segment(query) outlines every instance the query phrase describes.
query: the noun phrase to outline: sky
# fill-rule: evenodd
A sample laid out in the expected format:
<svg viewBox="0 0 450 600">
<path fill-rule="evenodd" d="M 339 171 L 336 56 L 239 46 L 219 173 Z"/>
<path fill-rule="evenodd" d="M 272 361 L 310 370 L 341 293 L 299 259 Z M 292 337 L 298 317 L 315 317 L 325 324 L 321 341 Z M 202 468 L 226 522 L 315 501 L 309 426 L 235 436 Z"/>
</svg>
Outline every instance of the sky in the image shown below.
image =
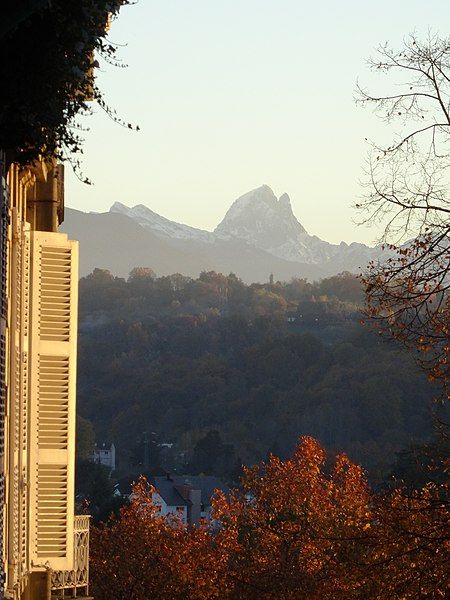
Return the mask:
<svg viewBox="0 0 450 600">
<path fill-rule="evenodd" d="M 81 121 L 87 128 L 82 172 L 93 181 L 92 187 L 82 183 L 66 168 L 66 205 L 84 211 L 104 212 L 116 201 L 132 206 L 142 204 L 170 219 L 208 230 L 214 230 L 235 198 L 265 183 L 279 196 L 286 191 L 290 195 L 294 213 L 309 232 L 333 243 L 357 241 L 373 244 L 382 229 L 356 225 L 360 217 L 353 206 L 362 196 L 361 180 L 368 147 L 365 138 L 381 141 L 387 136 L 382 122 L 368 109 L 355 105 L 356 80 L 373 89 L 385 85 L 368 71 L 367 61 L 380 43 L 388 42 L 397 48 L 411 31 L 425 37 L 429 30 L 446 35 L 450 21 L 450 3 L 446 0 L 378 0 L 374 2 L 355 0 L 308 2 L 301 0 L 138 0 L 137 4 L 124 7 L 111 28 L 108 38 L 120 45 L 118 54 L 128 68 L 117 68 L 102 61 L 98 81 L 108 103 L 123 120 L 140 126 L 140 132 L 130 131 L 113 122 L 99 107 L 93 107 L 94 115 Z"/>
</svg>

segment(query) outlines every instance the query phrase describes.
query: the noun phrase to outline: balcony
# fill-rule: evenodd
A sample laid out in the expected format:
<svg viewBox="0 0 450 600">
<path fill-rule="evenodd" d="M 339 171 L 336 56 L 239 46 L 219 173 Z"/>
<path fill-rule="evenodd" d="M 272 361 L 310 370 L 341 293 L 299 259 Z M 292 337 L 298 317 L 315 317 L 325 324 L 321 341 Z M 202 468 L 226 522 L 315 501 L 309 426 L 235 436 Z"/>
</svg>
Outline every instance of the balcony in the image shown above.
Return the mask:
<svg viewBox="0 0 450 600">
<path fill-rule="evenodd" d="M 52 598 L 87 598 L 89 593 L 89 534 L 90 516 L 86 515 L 74 516 L 74 569 L 67 571 L 53 571 L 51 579 Z"/>
</svg>

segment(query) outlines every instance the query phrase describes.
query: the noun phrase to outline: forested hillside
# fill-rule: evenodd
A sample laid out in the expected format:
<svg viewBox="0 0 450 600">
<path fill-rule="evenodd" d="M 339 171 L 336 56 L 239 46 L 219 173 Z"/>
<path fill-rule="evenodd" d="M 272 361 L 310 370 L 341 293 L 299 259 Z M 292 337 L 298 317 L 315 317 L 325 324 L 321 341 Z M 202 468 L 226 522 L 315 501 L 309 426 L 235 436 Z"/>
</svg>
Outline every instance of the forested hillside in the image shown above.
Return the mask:
<svg viewBox="0 0 450 600">
<path fill-rule="evenodd" d="M 251 464 L 266 457 L 270 450 L 284 457 L 291 453 L 300 434 L 313 435 L 332 451 L 344 450 L 368 470 L 375 481 L 388 474 L 398 451 L 431 436 L 430 402 L 434 390 L 414 364 L 413 357 L 362 324 L 359 309 L 364 299 L 360 282 L 348 273 L 313 284 L 303 281 L 246 285 L 232 274 L 203 273 L 195 280 L 179 275 L 156 278 L 150 269 L 135 269 L 126 281 L 100 269 L 80 281 L 79 391 L 78 412 L 93 425 L 98 441 L 113 441 L 117 449 L 119 475 L 142 470 L 142 444 L 147 435 L 150 442 L 150 467 L 212 473 L 232 478 L 241 462 Z"/>
</svg>

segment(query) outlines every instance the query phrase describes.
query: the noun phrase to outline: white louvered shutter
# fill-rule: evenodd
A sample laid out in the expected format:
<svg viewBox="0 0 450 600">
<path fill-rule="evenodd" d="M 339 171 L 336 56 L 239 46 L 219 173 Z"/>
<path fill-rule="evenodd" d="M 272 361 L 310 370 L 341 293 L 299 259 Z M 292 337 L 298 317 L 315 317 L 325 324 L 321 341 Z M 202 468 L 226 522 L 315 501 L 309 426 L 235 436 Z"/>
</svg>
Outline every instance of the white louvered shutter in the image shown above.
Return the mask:
<svg viewBox="0 0 450 600">
<path fill-rule="evenodd" d="M 30 483 L 31 537 L 32 559 L 35 565 L 47 564 L 55 570 L 73 569 L 74 473 L 75 447 L 75 410 L 78 246 L 77 242 L 69 241 L 65 234 L 46 232 L 31 232 L 31 310 L 30 329 L 31 343 L 29 360 L 30 368 Z"/>
<path fill-rule="evenodd" d="M 16 314 L 17 322 L 16 329 L 18 333 L 20 354 L 17 366 L 20 377 L 17 390 L 19 394 L 18 413 L 17 412 L 18 440 L 17 452 L 19 477 L 18 499 L 19 545 L 19 555 L 17 559 L 20 569 L 20 576 L 28 570 L 28 494 L 25 483 L 28 476 L 28 405 L 29 401 L 28 388 L 28 352 L 29 346 L 28 342 L 29 326 L 29 288 L 30 248 L 29 225 L 21 226 L 20 247 L 20 267 L 17 274 L 21 281 L 16 291 L 20 293 L 18 308 Z"/>
<path fill-rule="evenodd" d="M 8 507 L 9 537 L 10 541 L 9 560 L 10 564 L 9 581 L 18 581 L 28 569 L 28 494 L 26 483 L 28 475 L 27 466 L 27 458 L 28 428 L 27 419 L 29 398 L 28 393 L 28 350 L 29 288 L 29 271 L 30 251 L 28 226 L 17 221 L 17 211 L 12 211 L 11 227 L 13 232 L 9 255 L 10 270 L 9 301 L 8 370 L 8 417 L 7 421 L 8 437 L 8 456 L 9 488 L 12 493 Z"/>
</svg>

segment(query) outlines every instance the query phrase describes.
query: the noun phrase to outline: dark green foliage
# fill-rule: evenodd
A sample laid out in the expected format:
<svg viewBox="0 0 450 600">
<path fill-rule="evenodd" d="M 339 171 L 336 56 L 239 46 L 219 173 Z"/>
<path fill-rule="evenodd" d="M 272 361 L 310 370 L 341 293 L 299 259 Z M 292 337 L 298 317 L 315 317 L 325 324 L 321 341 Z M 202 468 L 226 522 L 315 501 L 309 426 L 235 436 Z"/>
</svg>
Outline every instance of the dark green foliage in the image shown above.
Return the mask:
<svg viewBox="0 0 450 600">
<path fill-rule="evenodd" d="M 95 432 L 92 423 L 88 420 L 79 415 L 78 414 L 76 422 L 76 451 L 78 460 L 85 460 L 90 458 L 93 453 L 95 445 Z"/>
<path fill-rule="evenodd" d="M 143 431 L 156 432 L 159 441 L 173 443 L 168 468 L 209 472 L 228 471 L 230 478 L 240 460 L 248 465 L 265 458 L 269 449 L 276 447 L 283 457 L 291 452 L 299 435 L 314 435 L 331 450 L 348 452 L 351 458 L 367 467 L 376 481 L 388 474 L 397 452 L 413 442 L 425 441 L 432 431 L 428 405 L 434 391 L 415 366 L 411 356 L 359 324 L 357 279 L 350 274 L 313 284 L 301 281 L 247 286 L 236 277 L 204 272 L 197 281 L 179 275 L 128 282 L 99 271 L 80 281 L 79 411 L 93 422 L 98 436 L 115 442 L 122 471 L 132 470 L 132 450 Z M 210 437 L 221 434 L 214 450 Z"/>
<path fill-rule="evenodd" d="M 74 125 L 74 116 L 88 110 L 87 99 L 94 98 L 102 108 L 108 109 L 100 91 L 95 85 L 94 70 L 97 64 L 94 52 L 110 61 L 114 59 L 116 49 L 106 38 L 108 15 L 115 15 L 123 4 L 129 4 L 128 0 L 61 0 L 25 2 L 21 0 L 8 0 L 2 3 L 1 14 L 2 23 L 0 41 L 0 78 L 1 84 L 0 105 L 0 148 L 6 150 L 10 161 L 29 163 L 41 156 L 64 158 L 65 153 L 78 153 L 82 151 L 82 140 Z"/>
<path fill-rule="evenodd" d="M 131 455 L 130 460 L 131 466 L 143 473 L 147 473 L 151 469 L 156 470 L 160 469 L 161 465 L 160 449 L 154 435 L 149 436 L 147 432 L 144 431 L 138 438 L 131 451 Z"/>
<path fill-rule="evenodd" d="M 118 515 L 120 508 L 126 503 L 126 499 L 114 494 L 114 489 L 109 469 L 103 465 L 86 460 L 78 460 L 76 464 L 76 487 L 77 501 L 81 504 L 80 509 L 87 509 L 95 524 L 107 520 L 112 513 Z"/>
<path fill-rule="evenodd" d="M 86 460 L 78 460 L 76 464 L 76 483 L 77 493 L 89 502 L 91 514 L 96 514 L 101 506 L 108 502 L 112 496 L 113 490 L 113 486 L 109 476 L 110 470 L 103 465 Z"/>
<path fill-rule="evenodd" d="M 211 430 L 205 436 L 198 440 L 193 450 L 192 457 L 190 462 L 187 467 L 187 471 L 193 475 L 200 474 L 223 476 L 229 475 L 236 460 L 233 446 L 230 444 L 225 444 L 222 439 L 220 433 L 216 430 Z"/>
</svg>

